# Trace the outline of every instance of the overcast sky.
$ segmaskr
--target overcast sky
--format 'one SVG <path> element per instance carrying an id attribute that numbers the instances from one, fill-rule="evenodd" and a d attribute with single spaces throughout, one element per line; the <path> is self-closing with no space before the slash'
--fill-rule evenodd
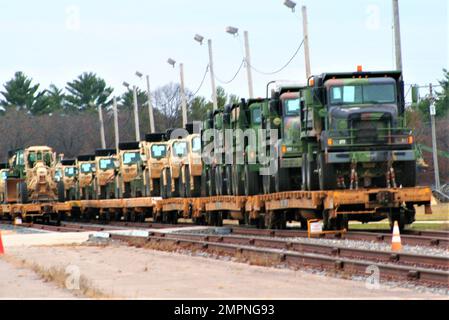
<path id="1" fill-rule="evenodd" d="M 146 87 L 133 73 L 137 70 L 150 74 L 153 89 L 172 81 L 179 82 L 179 71 L 170 67 L 165 61 L 170 57 L 185 64 L 185 85 L 193 91 L 198 88 L 208 61 L 207 45 L 201 46 L 192 40 L 196 32 L 213 40 L 215 66 L 217 77 L 225 81 L 232 78 L 243 58 L 243 30 L 249 31 L 253 67 L 268 72 L 278 69 L 289 60 L 302 40 L 302 21 L 299 7 L 294 14 L 282 5 L 283 0 L 103 0 L 28 0 L 0 0 L 0 83 L 3 84 L 12 77 L 15 71 L 22 71 L 45 87 L 52 83 L 60 87 L 85 71 L 93 71 L 106 80 L 120 94 L 125 90 L 120 83 L 126 81 Z M 297 3 L 308 7 L 312 72 L 316 74 L 327 71 L 354 71 L 359 63 L 367 70 L 384 70 L 394 68 L 391 0 L 305 0 Z M 400 6 L 405 82 L 425 84 L 442 78 L 442 68 L 448 68 L 449 25 L 447 0 L 400 0 Z M 265 96 L 265 86 L 270 80 L 285 79 L 300 82 L 305 82 L 304 54 L 303 49 L 284 71 L 274 76 L 266 76 L 253 72 L 256 96 Z M 226 90 L 242 97 L 249 95 L 244 68 L 233 83 L 224 86 Z M 228 24 L 241 28 L 240 36 L 235 38 L 223 31 Z M 211 98 L 210 81 L 208 77 L 199 93 Z"/>

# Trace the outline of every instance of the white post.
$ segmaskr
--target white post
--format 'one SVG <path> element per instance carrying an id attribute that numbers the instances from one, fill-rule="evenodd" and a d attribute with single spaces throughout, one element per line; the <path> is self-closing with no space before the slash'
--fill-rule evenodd
<path id="1" fill-rule="evenodd" d="M 150 79 L 148 74 L 146 77 L 147 82 L 147 86 L 148 104 L 149 117 L 150 125 L 150 133 L 155 133 L 155 129 L 154 118 L 152 101 L 151 96 L 150 83 Z"/>
<path id="2" fill-rule="evenodd" d="M 209 64 L 211 80 L 212 93 L 213 105 L 213 109 L 214 111 L 218 109 L 218 103 L 216 85 L 215 81 L 214 66 L 213 58 L 212 45 L 212 40 L 208 40 L 209 54 Z"/>
<path id="3" fill-rule="evenodd" d="M 185 93 L 184 78 L 184 66 L 182 62 L 180 65 L 180 81 L 181 79 L 180 88 L 181 97 L 182 115 L 183 127 L 184 129 L 187 123 L 187 102 Z"/>
<path id="4" fill-rule="evenodd" d="M 310 53 L 309 41 L 308 24 L 307 10 L 306 6 L 302 6 L 303 25 L 304 43 L 305 57 L 306 75 L 307 79 L 309 79 L 311 75 Z"/>
<path id="5" fill-rule="evenodd" d="M 113 99 L 113 104 L 114 120 L 114 124 L 115 140 L 115 144 L 117 152 L 118 152 L 119 148 L 119 133 L 118 118 L 117 101 L 115 97 Z"/>
<path id="6" fill-rule="evenodd" d="M 135 130 L 136 140 L 137 142 L 140 141 L 140 133 L 138 109 L 138 103 L 137 88 L 135 85 L 133 88 L 134 112 L 135 124 Z"/>
<path id="7" fill-rule="evenodd" d="M 394 24 L 395 44 L 396 70 L 402 71 L 403 69 L 402 60 L 401 39 L 400 23 L 399 6 L 398 0 L 393 0 L 393 6 Z"/>
<path id="8" fill-rule="evenodd" d="M 249 92 L 249 96 L 252 100 L 254 98 L 253 83 L 252 73 L 251 64 L 251 59 L 249 41 L 248 31 L 244 31 L 244 36 L 245 48 L 246 54 L 245 52 L 246 57 L 245 57 L 247 73 L 248 84 Z"/>
<path id="9" fill-rule="evenodd" d="M 98 105 L 98 109 L 100 125 L 100 129 L 101 141 L 102 149 L 105 149 L 106 147 L 105 137 L 104 124 L 102 110 L 101 105 Z"/>

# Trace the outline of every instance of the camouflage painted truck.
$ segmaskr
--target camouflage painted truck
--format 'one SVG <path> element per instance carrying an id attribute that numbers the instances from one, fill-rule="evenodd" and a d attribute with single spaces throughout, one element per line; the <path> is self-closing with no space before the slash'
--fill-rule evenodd
<path id="1" fill-rule="evenodd" d="M 324 190 L 370 188 L 396 188 L 416 186 L 416 157 L 413 132 L 406 126 L 405 119 L 404 84 L 401 72 L 394 71 L 382 72 L 364 72 L 360 69 L 356 73 L 329 73 L 311 77 L 308 87 L 300 94 L 304 94 L 305 102 L 301 109 L 302 120 L 301 125 L 301 137 L 303 148 L 303 169 L 306 175 L 306 190 Z M 401 226 L 414 222 L 415 211 L 412 205 L 407 204 L 388 213 L 390 220 L 398 220 Z"/>
<path id="2" fill-rule="evenodd" d="M 63 193 L 65 201 L 73 200 L 77 200 L 77 171 L 76 160 L 70 159 L 63 159 L 58 162 L 55 169 L 55 179 L 57 183 L 58 189 L 58 193 Z"/>
<path id="3" fill-rule="evenodd" d="M 56 155 L 51 147 L 43 146 L 34 146 L 23 149 L 20 149 L 9 153 L 9 171 L 5 186 L 5 203 L 20 203 L 25 204 L 31 202 L 35 203 L 52 202 L 59 200 L 63 200 L 63 194 L 58 194 L 57 186 L 55 180 L 55 169 Z"/>
<path id="4" fill-rule="evenodd" d="M 116 181 L 117 173 L 119 169 L 119 162 L 116 149 L 97 149 L 95 152 L 95 169 L 93 185 L 94 195 L 94 199 L 113 199 L 117 198 L 117 185 Z"/>
<path id="5" fill-rule="evenodd" d="M 120 197 L 127 198 L 136 198 L 145 196 L 144 175 L 144 167 L 145 163 L 142 161 L 141 154 L 141 147 L 140 142 L 127 142 L 119 144 L 118 156 L 120 165 L 118 172 L 118 181 Z"/>
<path id="6" fill-rule="evenodd" d="M 96 168 L 95 163 L 95 155 L 82 155 L 77 157 L 77 198 L 80 200 L 90 200 L 94 199 L 93 180 L 94 182 Z"/>
<path id="7" fill-rule="evenodd" d="M 141 142 L 141 157 L 143 162 L 145 163 L 144 168 L 144 182 L 146 194 L 153 197 L 160 197 L 160 189 L 162 170 L 168 164 L 168 156 L 167 152 L 168 148 L 164 133 L 155 133 L 153 134 L 146 134 L 145 141 Z"/>

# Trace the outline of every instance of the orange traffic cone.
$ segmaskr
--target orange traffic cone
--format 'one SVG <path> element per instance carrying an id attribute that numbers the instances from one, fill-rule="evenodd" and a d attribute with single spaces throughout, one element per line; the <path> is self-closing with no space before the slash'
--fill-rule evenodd
<path id="1" fill-rule="evenodd" d="M 3 255 L 4 253 L 4 249 L 2 241 L 2 237 L 1 232 L 0 230 L 0 255 Z"/>
<path id="2" fill-rule="evenodd" d="M 392 251 L 400 251 L 402 250 L 402 246 L 399 227 L 397 221 L 395 221 L 393 231 L 392 241 L 392 245 L 391 247 Z"/>

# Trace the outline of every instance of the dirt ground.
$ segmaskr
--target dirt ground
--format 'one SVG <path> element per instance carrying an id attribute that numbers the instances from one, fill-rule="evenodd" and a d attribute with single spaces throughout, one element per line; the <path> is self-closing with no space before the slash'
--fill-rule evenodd
<path id="1" fill-rule="evenodd" d="M 39 297 L 57 298 L 84 297 L 76 290 L 58 289 L 54 285 L 38 280 L 36 274 L 17 267 L 22 264 L 38 266 L 41 274 L 51 269 L 66 270 L 67 266 L 78 269 L 86 284 L 94 289 L 97 295 L 86 296 L 90 298 L 162 299 L 192 299 L 196 298 L 209 299 L 245 298 L 252 299 L 302 298 L 311 299 L 315 298 L 372 299 L 443 299 L 448 297 L 399 288 L 367 289 L 364 282 L 339 279 L 300 271 L 252 266 L 246 264 L 176 253 L 170 253 L 130 247 L 115 244 L 111 246 L 40 246 L 11 248 L 5 257 L 0 259 L 0 298 L 34 298 Z"/>

